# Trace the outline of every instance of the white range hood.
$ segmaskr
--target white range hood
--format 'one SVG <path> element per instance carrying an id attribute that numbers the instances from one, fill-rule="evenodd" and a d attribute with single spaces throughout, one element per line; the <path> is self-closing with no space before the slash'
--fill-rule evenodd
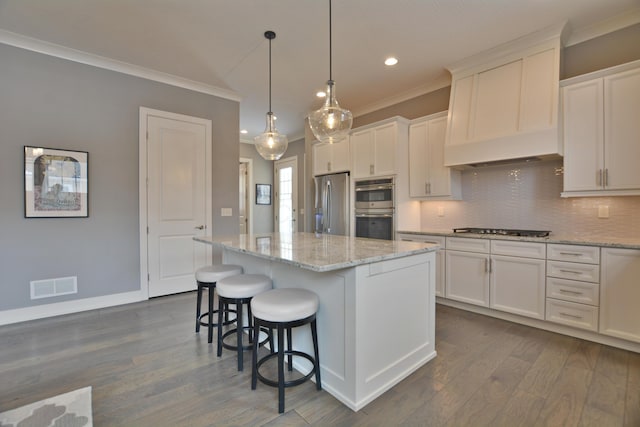
<path id="1" fill-rule="evenodd" d="M 445 166 L 462 167 L 506 160 L 557 157 L 563 155 L 558 126 L 561 41 L 565 23 L 553 27 L 534 33 L 461 61 L 449 67 L 452 74 L 452 81 L 445 148 Z"/>

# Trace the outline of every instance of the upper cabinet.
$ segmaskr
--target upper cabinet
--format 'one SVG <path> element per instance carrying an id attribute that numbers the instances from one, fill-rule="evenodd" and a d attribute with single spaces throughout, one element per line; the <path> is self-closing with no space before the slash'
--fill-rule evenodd
<path id="1" fill-rule="evenodd" d="M 461 172 L 444 166 L 444 149 L 447 120 L 447 113 L 443 112 L 411 121 L 409 128 L 409 194 L 411 198 L 438 199 L 450 199 L 457 200 L 461 199 Z"/>
<path id="2" fill-rule="evenodd" d="M 349 138 L 347 138 L 337 143 L 330 144 L 328 143 L 315 143 L 312 148 L 313 168 L 313 172 L 314 176 L 340 172 L 350 171 L 350 143 Z"/>
<path id="3" fill-rule="evenodd" d="M 562 89 L 563 102 L 564 172 L 564 191 L 561 196 L 640 195 L 640 169 L 637 164 L 640 154 L 640 60 L 632 63 L 566 81 Z"/>
<path id="4" fill-rule="evenodd" d="M 365 178 L 379 176 L 392 175 L 396 173 L 396 155 L 398 135 L 400 131 L 398 120 L 394 118 L 392 121 L 385 121 L 370 127 L 365 127 L 356 129 L 352 132 L 350 137 L 352 160 L 352 174 L 354 178 Z"/>
<path id="5" fill-rule="evenodd" d="M 452 74 L 452 82 L 444 158 L 446 166 L 458 166 L 495 161 L 533 157 L 556 156 L 562 154 L 558 133 L 559 79 L 562 25 L 538 32 L 466 59 L 449 68 Z"/>

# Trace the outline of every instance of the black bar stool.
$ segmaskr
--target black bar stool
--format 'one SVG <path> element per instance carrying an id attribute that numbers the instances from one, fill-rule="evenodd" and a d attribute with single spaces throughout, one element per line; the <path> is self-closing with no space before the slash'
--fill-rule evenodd
<path id="1" fill-rule="evenodd" d="M 262 328 L 277 329 L 278 353 L 271 353 L 258 360 L 258 348 L 256 340 L 254 344 L 252 359 L 252 390 L 256 389 L 257 379 L 270 386 L 278 387 L 279 413 L 284 413 L 284 388 L 301 384 L 315 375 L 317 390 L 322 390 L 321 384 L 316 319 L 316 315 L 319 304 L 319 298 L 315 293 L 304 289 L 282 288 L 267 291 L 255 296 L 251 302 L 251 307 L 254 317 L 254 336 Z M 292 349 L 291 328 L 310 324 L 314 351 L 314 356 Z M 288 370 L 292 371 L 293 356 L 300 356 L 312 363 L 313 367 L 307 375 L 290 381 L 284 381 L 284 358 L 287 354 Z M 277 381 L 265 377 L 259 373 L 260 366 L 273 357 L 277 357 L 278 375 Z M 287 350 L 284 349 L 284 335 L 285 329 L 287 334 Z"/>
<path id="2" fill-rule="evenodd" d="M 217 283 L 218 301 L 218 324 L 223 324 L 222 316 L 227 310 L 229 304 L 235 304 L 236 320 L 236 328 L 228 331 L 223 334 L 222 328 L 218 328 L 217 353 L 218 358 L 222 355 L 222 349 L 225 348 L 237 351 L 237 356 L 238 370 L 243 371 L 243 350 L 252 350 L 252 344 L 257 346 L 271 340 L 272 335 L 270 331 L 264 330 L 267 334 L 267 338 L 261 343 L 259 343 L 259 330 L 256 330 L 255 335 L 252 327 L 253 323 L 250 303 L 253 297 L 272 288 L 272 281 L 268 276 L 257 274 L 243 274 L 224 278 Z M 225 338 L 234 334 L 236 335 L 236 341 L 235 345 L 223 342 Z M 243 306 L 247 306 L 248 327 L 243 325 Z M 249 333 L 249 341 L 248 345 L 243 345 L 243 333 L 246 328 Z"/>
<path id="3" fill-rule="evenodd" d="M 203 267 L 197 270 L 195 274 L 198 287 L 197 292 L 196 325 L 195 332 L 199 333 L 201 325 L 208 327 L 208 343 L 212 343 L 213 333 L 213 328 L 219 324 L 213 323 L 213 315 L 218 312 L 214 308 L 214 291 L 216 287 L 216 283 L 221 279 L 232 276 L 242 274 L 243 270 L 242 266 L 229 264 L 216 264 Z M 205 288 L 208 290 L 208 311 L 203 314 L 201 312 L 202 293 Z M 206 316 L 208 317 L 207 322 L 201 320 Z M 227 316 L 226 323 L 230 323 Z"/>

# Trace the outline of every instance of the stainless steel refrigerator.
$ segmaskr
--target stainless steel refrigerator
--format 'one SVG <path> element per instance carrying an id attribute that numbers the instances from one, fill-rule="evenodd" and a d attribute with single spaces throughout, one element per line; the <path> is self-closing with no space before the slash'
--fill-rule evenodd
<path id="1" fill-rule="evenodd" d="M 349 173 L 339 173 L 315 177 L 315 232 L 339 235 L 349 235 Z"/>

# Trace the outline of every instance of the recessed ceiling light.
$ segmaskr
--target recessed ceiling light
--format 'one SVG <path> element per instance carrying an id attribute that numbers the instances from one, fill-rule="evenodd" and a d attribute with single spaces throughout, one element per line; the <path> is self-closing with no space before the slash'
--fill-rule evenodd
<path id="1" fill-rule="evenodd" d="M 239 131 L 241 132 L 239 133 L 243 134 L 247 134 L 249 132 L 245 129 L 243 129 Z"/>
<path id="2" fill-rule="evenodd" d="M 323 91 L 318 91 L 316 94 L 316 95 L 318 98 L 322 98 L 326 97 L 326 93 Z"/>
<path id="3" fill-rule="evenodd" d="M 390 66 L 396 65 L 398 62 L 397 58 L 393 57 L 389 57 L 384 61 L 385 65 Z"/>

